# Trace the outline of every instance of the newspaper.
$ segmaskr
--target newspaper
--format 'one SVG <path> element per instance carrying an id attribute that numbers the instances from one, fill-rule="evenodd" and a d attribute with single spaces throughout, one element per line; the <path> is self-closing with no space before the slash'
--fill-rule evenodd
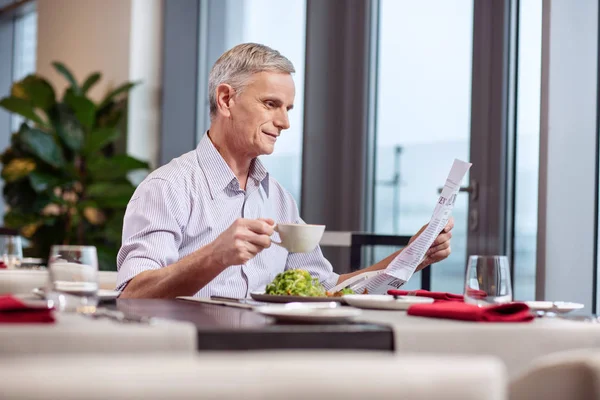
<path id="1" fill-rule="evenodd" d="M 366 290 L 370 294 L 386 294 L 389 289 L 400 289 L 412 276 L 436 238 L 446 226 L 449 219 L 462 181 L 472 164 L 455 159 L 435 208 L 432 216 L 426 228 L 406 247 L 395 257 L 385 269 L 377 271 L 371 271 L 360 274 L 341 283 L 329 291 L 335 292 L 347 287 L 358 293 L 362 293 Z"/>

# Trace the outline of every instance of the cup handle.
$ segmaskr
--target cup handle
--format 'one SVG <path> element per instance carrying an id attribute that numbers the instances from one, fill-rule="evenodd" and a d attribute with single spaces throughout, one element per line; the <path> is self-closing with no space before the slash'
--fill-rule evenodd
<path id="1" fill-rule="evenodd" d="M 280 246 L 283 244 L 280 242 L 278 242 L 272 239 L 271 238 L 271 243 L 272 243 L 276 244 Z M 278 230 L 278 226 L 276 223 L 273 227 L 273 228 L 275 232 L 279 232 Z"/>

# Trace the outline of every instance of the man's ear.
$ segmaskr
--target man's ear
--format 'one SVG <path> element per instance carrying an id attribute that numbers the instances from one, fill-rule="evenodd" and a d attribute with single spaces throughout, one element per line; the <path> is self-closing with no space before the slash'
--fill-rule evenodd
<path id="1" fill-rule="evenodd" d="M 230 110 L 235 93 L 234 89 L 230 85 L 226 84 L 221 84 L 216 87 L 216 92 L 217 112 L 223 116 L 228 117 L 231 115 Z"/>

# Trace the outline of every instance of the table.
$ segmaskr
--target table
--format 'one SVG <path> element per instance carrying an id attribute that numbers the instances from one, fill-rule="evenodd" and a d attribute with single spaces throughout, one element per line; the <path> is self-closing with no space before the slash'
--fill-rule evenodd
<path id="1" fill-rule="evenodd" d="M 444 355 L 487 355 L 497 357 L 503 361 L 511 378 L 524 371 L 535 359 L 556 352 L 580 349 L 600 348 L 600 324 L 547 317 L 536 319 L 529 323 L 480 323 L 410 316 L 401 311 L 364 310 L 363 315 L 358 319 L 364 322 L 390 324 L 394 331 L 395 351 L 400 355 L 405 355 L 410 353 Z"/>
<path id="2" fill-rule="evenodd" d="M 280 324 L 249 309 L 245 309 L 173 299 L 118 299 L 112 307 L 130 315 L 163 318 L 171 320 L 187 321 L 193 323 L 197 330 L 197 350 L 255 350 L 278 349 L 341 349 L 394 351 L 393 331 L 389 325 L 375 322 L 340 324 Z"/>
<path id="3" fill-rule="evenodd" d="M 167 354 L 191 354 L 195 353 L 197 336 L 195 327 L 191 324 L 179 321 L 159 321 L 155 324 L 151 325 L 139 323 L 121 323 L 107 319 L 94 319 L 78 314 L 64 314 L 56 313 L 56 322 L 52 324 L 0 324 L 0 356 L 34 355 L 51 354 L 101 354 L 105 355 L 162 353 Z"/>

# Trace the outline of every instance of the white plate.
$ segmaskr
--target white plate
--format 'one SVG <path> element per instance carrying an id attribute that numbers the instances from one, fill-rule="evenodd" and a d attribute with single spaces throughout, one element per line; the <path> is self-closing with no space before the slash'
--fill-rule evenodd
<path id="1" fill-rule="evenodd" d="M 97 295 L 98 295 L 99 300 L 104 301 L 114 300 L 117 299 L 121 292 L 113 290 L 98 289 Z"/>
<path id="2" fill-rule="evenodd" d="M 22 303 L 26 305 L 27 307 L 35 309 L 51 309 L 53 306 L 52 302 L 50 301 L 38 299 L 35 300 L 31 299 L 20 299 Z"/>
<path id="3" fill-rule="evenodd" d="M 316 297 L 298 296 L 276 295 L 265 294 L 264 290 L 259 292 L 250 292 L 251 298 L 257 301 L 265 302 L 270 303 L 283 303 L 300 302 L 304 303 L 325 302 L 334 302 L 343 303 L 343 297 Z"/>
<path id="4" fill-rule="evenodd" d="M 259 307 L 255 309 L 258 313 L 267 316 L 272 317 L 279 321 L 284 322 L 324 323 L 332 323 L 347 322 L 352 320 L 361 314 L 361 310 L 347 307 L 335 307 L 339 304 L 330 302 L 331 303 L 314 303 L 310 304 L 304 303 L 291 303 L 283 305 L 271 305 Z"/>
<path id="5" fill-rule="evenodd" d="M 536 311 L 541 311 L 559 313 L 567 313 L 572 311 L 581 309 L 585 307 L 582 303 L 562 302 L 540 301 L 526 301 L 525 304 L 527 304 L 531 310 Z"/>
<path id="6" fill-rule="evenodd" d="M 97 294 L 99 300 L 102 301 L 109 301 L 117 299 L 120 293 L 119 291 L 100 289 L 98 289 Z M 41 298 L 45 298 L 45 292 L 44 288 L 34 288 L 32 291 L 33 294 Z"/>
<path id="7" fill-rule="evenodd" d="M 344 295 L 343 298 L 347 304 L 354 307 L 371 309 L 394 310 L 407 310 L 411 305 L 418 304 L 426 304 L 433 303 L 434 299 L 426 297 L 408 296 L 399 296 L 395 297 L 390 295 L 372 295 L 366 294 L 364 295 Z"/>

